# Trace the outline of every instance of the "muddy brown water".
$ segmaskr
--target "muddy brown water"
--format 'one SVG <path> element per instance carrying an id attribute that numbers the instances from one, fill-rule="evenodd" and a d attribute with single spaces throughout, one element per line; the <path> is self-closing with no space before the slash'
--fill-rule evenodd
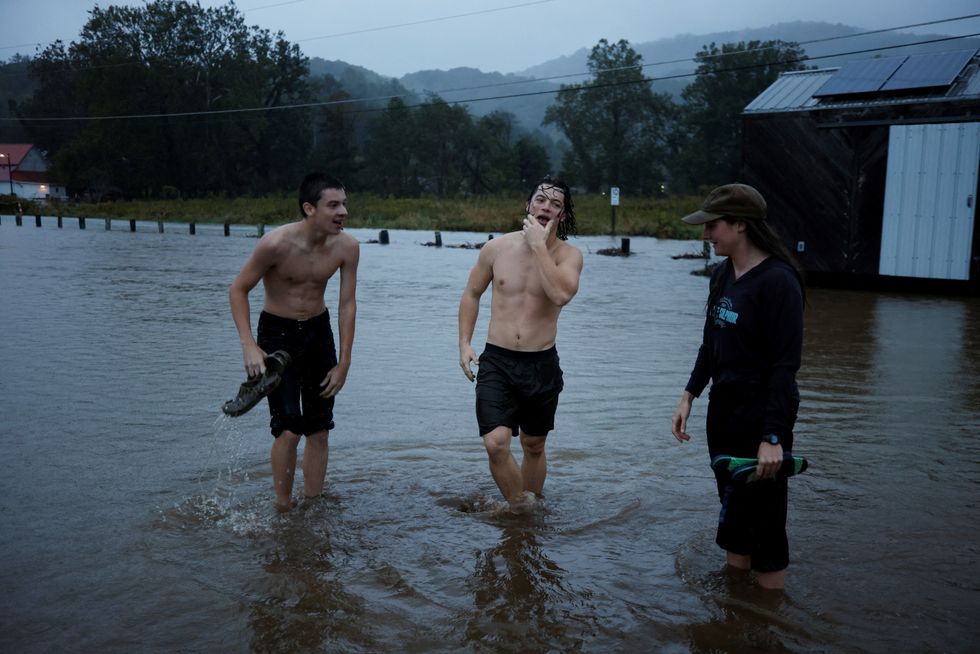
<path id="1" fill-rule="evenodd" d="M 812 289 L 807 313 L 797 452 L 810 458 L 811 468 L 790 483 L 791 562 L 785 594 L 759 592 L 745 576 L 728 574 L 712 538 L 718 510 L 703 437 L 704 403 L 695 405 L 692 442 L 681 446 L 669 434 L 669 419 L 698 348 L 707 279 L 689 274 L 702 262 L 670 258 L 696 248 L 691 243 L 634 237 L 629 258 L 597 255 L 618 242 L 601 236 L 572 239 L 586 253 L 581 291 L 561 317 L 558 346 L 567 381 L 548 448 L 550 467 L 543 500 L 527 516 L 501 514 L 473 417 L 473 389 L 457 365 L 456 306 L 476 250 L 422 247 L 432 234 L 393 230 L 390 246 L 362 243 L 357 334 L 351 374 L 337 404 L 326 496 L 283 516 L 273 511 L 265 405 L 235 420 L 219 416 L 242 379 L 240 352 L 226 300 L 230 281 L 256 242 L 243 229 L 226 239 L 216 227 L 123 230 L 17 227 L 7 216 L 0 221 L 0 400 L 3 473 L 0 650 L 14 652 L 85 651 L 457 652 L 784 651 L 803 652 L 970 651 L 977 638 L 980 452 L 980 304 L 979 300 Z M 481 242 L 485 234 L 443 233 L 446 245 Z M 485 336 L 488 307 L 485 301 L 474 343 Z M 364 243 L 377 231 L 350 230 Z"/>

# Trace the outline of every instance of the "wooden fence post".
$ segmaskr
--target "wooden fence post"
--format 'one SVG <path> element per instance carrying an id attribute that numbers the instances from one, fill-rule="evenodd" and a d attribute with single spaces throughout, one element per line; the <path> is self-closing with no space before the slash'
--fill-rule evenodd
<path id="1" fill-rule="evenodd" d="M 80 216 L 78 219 L 79 229 L 82 230 L 86 229 L 86 220 L 84 216 Z"/>

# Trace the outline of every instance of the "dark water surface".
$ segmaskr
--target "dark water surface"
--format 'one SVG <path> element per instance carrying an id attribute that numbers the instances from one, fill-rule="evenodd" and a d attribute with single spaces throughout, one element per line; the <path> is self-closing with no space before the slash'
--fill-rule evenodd
<path id="1" fill-rule="evenodd" d="M 256 240 L 205 229 L 141 230 L 15 227 L 6 215 L 0 225 L 0 442 L 2 446 L 0 651 L 456 652 L 783 651 L 802 652 L 971 651 L 980 633 L 980 538 L 980 301 L 812 289 L 808 310 L 796 452 L 810 457 L 812 468 L 791 482 L 791 563 L 786 594 L 759 592 L 745 576 L 728 574 L 713 540 L 717 502 L 703 438 L 704 402 L 695 405 L 693 443 L 677 444 L 668 423 L 697 351 L 707 279 L 688 274 L 701 262 L 670 259 L 698 244 L 634 237 L 630 258 L 601 257 L 596 250 L 619 243 L 602 237 L 572 239 L 586 253 L 581 292 L 562 314 L 558 346 L 567 381 L 549 448 L 550 469 L 544 498 L 528 516 L 501 514 L 473 416 L 473 388 L 457 367 L 456 306 L 476 250 L 420 247 L 432 234 L 395 231 L 390 246 L 362 244 L 354 364 L 337 406 L 326 497 L 281 516 L 273 511 L 265 405 L 236 420 L 218 416 L 243 376 L 239 345 L 227 305 L 227 287 Z M 483 241 L 486 235 L 445 233 L 446 244 Z M 488 305 L 485 301 L 474 344 L 485 336 Z M 336 286 L 326 292 L 332 313 L 336 308 Z M 377 232 L 351 230 L 363 242 Z"/>

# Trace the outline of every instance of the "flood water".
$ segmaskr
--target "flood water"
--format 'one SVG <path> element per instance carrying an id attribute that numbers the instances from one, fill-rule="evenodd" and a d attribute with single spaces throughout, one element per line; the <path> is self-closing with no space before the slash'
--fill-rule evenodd
<path id="1" fill-rule="evenodd" d="M 704 263 L 670 256 L 699 250 L 699 244 L 634 237 L 629 259 L 596 254 L 619 241 L 599 236 L 571 239 L 586 254 L 581 290 L 560 319 L 558 346 L 566 383 L 548 448 L 550 468 L 543 499 L 529 515 L 502 514 L 475 423 L 472 387 L 457 367 L 456 306 L 476 250 L 423 247 L 433 234 L 393 230 L 389 246 L 365 243 L 377 230 L 350 230 L 362 242 L 354 364 L 336 406 L 326 496 L 281 516 L 273 510 L 266 405 L 234 420 L 219 413 L 243 379 L 240 349 L 227 304 L 227 287 L 256 242 L 242 230 L 225 239 L 219 229 L 146 226 L 78 229 L 74 223 L 15 226 L 7 215 L 0 222 L 0 451 L 2 455 L 0 651 L 222 652 L 630 652 L 635 651 L 968 652 L 980 636 L 980 538 L 980 300 L 813 289 L 809 294 L 796 453 L 809 457 L 811 469 L 790 481 L 790 561 L 785 594 L 760 592 L 746 576 L 727 573 L 714 539 L 717 500 L 703 437 L 704 401 L 694 405 L 691 443 L 678 444 L 668 424 L 698 348 L 707 281 L 689 272 Z M 446 245 L 484 241 L 483 234 L 443 233 Z M 486 334 L 487 301 L 473 343 Z M 326 291 L 332 314 L 336 312 L 336 285 Z M 252 294 L 254 314 L 261 305 L 261 287 Z"/>

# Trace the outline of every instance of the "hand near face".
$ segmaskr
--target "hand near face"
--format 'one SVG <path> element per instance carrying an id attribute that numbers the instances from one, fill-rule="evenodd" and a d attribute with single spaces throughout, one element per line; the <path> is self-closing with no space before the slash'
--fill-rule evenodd
<path id="1" fill-rule="evenodd" d="M 546 226 L 542 226 L 533 216 L 527 215 L 524 220 L 523 225 L 523 235 L 528 246 L 533 250 L 537 247 L 546 246 L 547 241 L 554 227 L 556 220 L 550 220 Z"/>

